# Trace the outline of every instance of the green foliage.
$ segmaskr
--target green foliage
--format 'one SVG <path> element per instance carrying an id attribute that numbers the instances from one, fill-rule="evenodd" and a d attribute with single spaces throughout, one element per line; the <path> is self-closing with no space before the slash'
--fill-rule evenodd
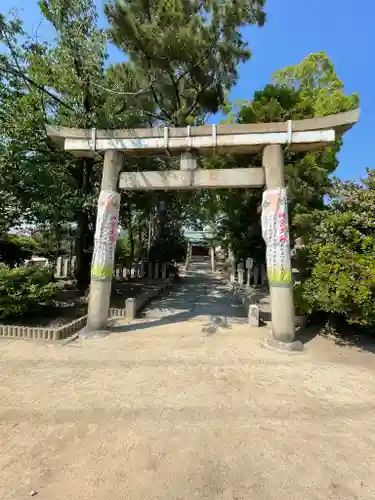
<path id="1" fill-rule="evenodd" d="M 304 284 L 304 296 L 313 310 L 324 311 L 342 316 L 350 322 L 367 327 L 375 326 L 375 260 L 372 256 L 358 254 L 348 249 L 343 249 L 339 246 L 334 244 L 315 246 L 312 250 L 312 259 L 315 264 L 311 276 Z"/>
<path id="2" fill-rule="evenodd" d="M 56 285 L 50 283 L 51 278 L 50 273 L 41 269 L 30 267 L 19 267 L 12 269 L 4 265 L 0 267 L 0 319 L 3 320 L 37 313 L 45 307 L 52 304 L 55 298 L 57 289 Z"/>
<path id="3" fill-rule="evenodd" d="M 14 235 L 4 234 L 0 239 L 0 262 L 1 262 L 10 267 L 22 264 L 25 260 L 30 258 L 34 251 L 34 244 L 33 240 L 29 237 Z"/>
<path id="4" fill-rule="evenodd" d="M 343 91 L 344 86 L 343 82 L 339 79 L 332 62 L 324 51 L 317 53 L 313 53 L 305 57 L 299 64 L 285 68 L 276 72 L 273 76 L 273 81 L 279 86 L 286 86 L 287 88 L 296 89 L 300 92 L 300 100 L 299 107 L 304 108 L 309 108 L 313 111 L 313 116 L 323 116 L 357 108 L 359 101 L 359 95 L 355 93 L 349 96 L 345 95 Z"/>
<path id="5" fill-rule="evenodd" d="M 299 284 L 295 284 L 293 289 L 294 295 L 294 301 L 295 311 L 296 315 L 305 315 L 310 313 L 311 311 L 311 307 L 310 309 L 309 303 L 305 298 L 304 293 L 305 295 L 305 290 L 303 284 L 301 283 L 297 283 Z"/>
<path id="6" fill-rule="evenodd" d="M 260 215 L 257 210 L 261 203 L 261 192 L 248 189 L 246 190 L 236 190 L 220 193 L 221 209 L 221 214 L 217 216 L 216 223 L 216 238 L 225 248 L 230 249 L 235 253 L 237 261 L 243 261 L 250 256 L 257 262 L 263 262 L 265 245 L 262 237 L 260 223 Z M 253 218 L 250 214 L 254 214 Z"/>
<path id="7" fill-rule="evenodd" d="M 171 262 L 173 261 L 180 262 L 184 260 L 186 253 L 186 242 L 182 235 L 183 234 L 178 234 L 168 233 L 170 234 L 161 235 L 157 240 L 151 247 L 149 255 L 149 260 L 153 262 Z"/>
<path id="8" fill-rule="evenodd" d="M 106 4 L 105 11 L 111 26 L 109 31 L 114 43 L 128 55 L 133 69 L 133 78 L 140 88 L 144 87 L 152 98 L 156 106 L 155 119 L 181 126 L 198 122 L 208 113 L 216 113 L 225 102 L 227 93 L 237 81 L 237 65 L 249 59 L 250 53 L 241 31 L 244 26 L 255 24 L 262 26 L 265 21 L 264 0 L 257 0 L 230 2 L 214 2 L 210 0 L 159 0 L 155 2 L 145 2 L 141 0 L 131 0 L 121 1 L 113 0 Z"/>
<path id="9" fill-rule="evenodd" d="M 54 226 L 37 228 L 36 230 L 32 231 L 31 236 L 33 246 L 34 254 L 38 256 L 44 257 L 52 261 L 56 260 L 58 256 L 69 253 L 71 249 L 69 247 L 69 239 L 70 237 L 67 228 L 60 225 L 56 225 Z"/>
<path id="10" fill-rule="evenodd" d="M 342 112 L 358 106 L 358 94 L 344 95 L 343 86 L 336 73 L 333 64 L 324 53 L 310 54 L 300 63 L 277 72 L 273 78 L 273 82 L 254 94 L 252 101 L 243 103 L 237 113 L 237 123 L 275 122 L 305 119 L 332 113 Z M 288 188 L 289 214 L 292 239 L 305 234 L 309 230 L 312 211 L 324 209 L 324 197 L 331 192 L 332 186 L 331 175 L 338 165 L 337 156 L 341 143 L 340 137 L 333 146 L 317 152 L 301 153 L 285 152 L 285 175 Z M 231 246 L 236 255 L 237 260 L 250 256 L 259 261 L 264 260 L 264 245 L 261 236 L 259 207 L 261 203 L 259 193 L 251 190 L 229 190 L 206 196 L 210 208 L 207 212 L 209 218 L 215 217 L 218 241 L 226 246 Z M 208 168 L 226 168 L 234 166 L 262 166 L 261 154 L 251 158 L 233 157 L 214 158 L 208 161 Z"/>
<path id="11" fill-rule="evenodd" d="M 25 260 L 29 259 L 33 255 L 46 258 L 53 261 L 60 255 L 69 253 L 67 246 L 68 233 L 66 228 L 61 227 L 38 228 L 31 231 L 29 235 L 4 234 L 0 239 L 0 261 L 11 267 L 22 264 Z"/>
<path id="12" fill-rule="evenodd" d="M 93 0 L 41 0 L 39 3 L 43 17 L 53 26 L 55 37 L 52 42 L 37 42 L 26 34 L 19 19 L 0 16 L 0 45 L 6 48 L 0 54 L 0 200 L 4 208 L 0 217 L 0 231 L 5 233 L 14 223 L 27 221 L 56 231 L 56 241 L 59 237 L 59 226 L 69 223 L 75 223 L 77 227 L 76 235 L 77 279 L 82 284 L 86 284 L 89 278 L 90 255 L 87 251 L 93 244 L 97 198 L 100 185 L 102 158 L 74 158 L 55 147 L 47 137 L 45 123 L 70 127 L 97 128 L 133 127 L 145 125 L 144 111 L 153 109 L 153 102 L 147 96 L 126 95 L 133 91 L 135 83 L 129 78 L 130 70 L 126 63 L 105 67 L 107 56 L 107 36 L 98 26 L 98 17 Z M 112 89 L 119 86 L 124 96 L 120 99 Z M 137 167 L 131 164 L 129 170 Z"/>
<path id="13" fill-rule="evenodd" d="M 309 275 L 303 284 L 303 295 L 312 310 L 318 310 L 342 316 L 348 321 L 366 327 L 374 327 L 375 321 L 375 170 L 368 170 L 368 177 L 362 184 L 336 181 L 330 205 L 324 210 L 314 213 L 310 221 L 309 231 L 306 230 L 304 254 L 308 256 Z"/>
<path id="14" fill-rule="evenodd" d="M 154 125 L 160 121 L 181 125 L 202 122 L 208 113 L 215 112 L 224 104 L 227 92 L 237 80 L 237 65 L 250 57 L 240 29 L 246 24 L 264 24 L 264 0 L 220 5 L 210 2 L 161 1 L 145 4 L 138 0 L 131 0 L 126 4 L 111 1 L 106 7 L 112 39 L 125 53 L 127 61 L 107 67 L 107 34 L 98 27 L 98 14 L 93 0 L 39 0 L 40 9 L 44 19 L 53 27 L 55 38 L 51 41 L 36 40 L 28 35 L 17 17 L 6 18 L 0 14 L 0 45 L 5 48 L 0 54 L 0 199 L 2 206 L 0 221 L 0 235 L 17 223 L 29 222 L 43 227 L 43 233 L 35 237 L 38 252 L 51 258 L 55 256 L 61 242 L 59 226 L 73 222 L 77 227 L 76 235 L 77 279 L 82 286 L 86 286 L 89 277 L 90 255 L 87 250 L 92 247 L 95 227 L 95 211 L 101 173 L 101 159 L 74 158 L 55 147 L 46 135 L 45 124 L 85 128 L 129 128 Z M 143 193 L 131 196 L 132 211 L 136 212 L 137 220 L 131 215 L 122 218 L 122 224 L 129 230 L 131 259 L 145 247 L 148 217 L 158 202 L 155 196 Z M 143 159 L 136 158 L 127 160 L 126 170 L 170 168 L 173 160 L 161 158 Z"/>
<path id="15" fill-rule="evenodd" d="M 178 203 L 173 203 L 170 199 L 170 204 L 169 206 L 162 204 L 159 209 L 155 222 L 156 222 L 156 229 L 148 256 L 149 260 L 163 262 L 180 261 L 185 258 L 187 243 L 182 231 L 181 216 L 180 208 Z"/>
<path id="16" fill-rule="evenodd" d="M 115 257 L 116 261 L 123 261 L 130 256 L 130 242 L 128 237 L 126 236 L 122 236 L 117 239 L 115 254 Z"/>

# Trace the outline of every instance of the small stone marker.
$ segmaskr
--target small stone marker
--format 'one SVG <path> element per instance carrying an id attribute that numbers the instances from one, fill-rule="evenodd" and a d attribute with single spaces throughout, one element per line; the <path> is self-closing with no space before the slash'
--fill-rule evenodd
<path id="1" fill-rule="evenodd" d="M 249 307 L 249 311 L 248 315 L 249 325 L 251 327 L 259 327 L 259 308 L 257 305 L 253 304 L 252 303 Z"/>
<path id="2" fill-rule="evenodd" d="M 244 269 L 241 267 L 239 267 L 238 272 L 238 283 L 241 287 L 244 283 Z"/>
<path id="3" fill-rule="evenodd" d="M 76 269 L 76 256 L 73 256 L 71 259 L 71 265 L 70 272 L 72 276 L 74 276 Z"/>
<path id="4" fill-rule="evenodd" d="M 66 258 L 64 258 L 62 262 L 63 269 L 62 270 L 62 276 L 63 278 L 67 278 L 69 275 L 69 260 Z"/>
<path id="5" fill-rule="evenodd" d="M 56 277 L 59 278 L 62 276 L 62 258 L 61 256 L 57 258 L 56 269 Z"/>
<path id="6" fill-rule="evenodd" d="M 134 319 L 136 316 L 137 311 L 136 308 L 136 299 L 132 298 L 128 298 L 125 302 L 126 316 L 129 319 Z"/>

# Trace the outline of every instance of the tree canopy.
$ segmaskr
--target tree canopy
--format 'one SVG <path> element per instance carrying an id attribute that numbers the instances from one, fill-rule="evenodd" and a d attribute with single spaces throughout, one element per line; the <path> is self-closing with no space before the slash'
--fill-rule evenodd
<path id="1" fill-rule="evenodd" d="M 266 86 L 240 102 L 231 104 L 229 96 L 239 77 L 238 66 L 252 57 L 243 33 L 245 26 L 262 26 L 266 21 L 265 0 L 231 1 L 187 0 L 110 0 L 103 6 L 109 25 L 107 30 L 100 26 L 98 12 L 93 0 L 38 0 L 41 14 L 54 30 L 53 41 L 30 36 L 17 16 L 0 14 L 0 200 L 2 207 L 0 218 L 0 239 L 3 254 L 18 244 L 18 256 L 31 252 L 25 242 L 7 234 L 13 226 L 31 222 L 36 234 L 33 246 L 53 258 L 63 247 L 68 228 L 74 228 L 78 283 L 84 288 L 88 283 L 101 173 L 102 158 L 76 158 L 56 148 L 46 134 L 45 124 L 84 128 L 121 128 L 200 125 L 217 112 L 226 114 L 225 120 L 239 124 L 303 119 L 337 113 L 356 108 L 360 99 L 357 94 L 347 95 L 333 63 L 323 51 L 307 55 L 300 63 L 276 71 Z M 373 170 L 362 185 L 331 180 L 338 165 L 337 155 L 342 144 L 340 136 L 333 145 L 319 152 L 301 153 L 285 152 L 285 168 L 293 240 L 300 235 L 305 243 L 304 260 L 305 295 L 310 297 L 309 307 L 345 313 L 349 319 L 365 325 L 374 324 L 369 309 L 373 299 L 373 209 Z M 182 226 L 199 222 L 211 226 L 217 243 L 234 252 L 238 261 L 251 256 L 260 263 L 264 260 L 264 246 L 260 226 L 261 191 L 242 189 L 211 192 L 203 190 L 192 193 L 122 193 L 120 221 L 127 234 L 118 247 L 118 255 L 124 258 L 182 258 L 184 243 Z M 202 168 L 227 168 L 261 165 L 261 156 L 226 155 L 200 159 Z M 164 154 L 149 158 L 131 157 L 125 159 L 125 170 L 160 170 L 176 167 L 177 159 Z M 356 291 L 359 302 L 354 306 L 354 298 L 342 299 L 353 275 L 361 288 Z M 108 48 L 111 42 L 123 52 L 123 60 L 116 64 L 109 63 Z M 323 281 L 325 272 L 335 276 L 335 286 L 328 289 Z"/>
<path id="2" fill-rule="evenodd" d="M 227 94 L 238 78 L 237 65 L 251 56 L 240 29 L 249 24 L 264 25 L 264 0 L 230 3 L 177 1 L 167 5 L 164 1 L 149 3 L 136 0 L 128 2 L 110 2 L 104 7 L 110 24 L 107 32 L 98 25 L 98 14 L 93 0 L 39 0 L 39 6 L 42 14 L 54 29 L 55 36 L 53 42 L 36 39 L 26 34 L 18 17 L 0 17 L 0 43 L 4 48 L 0 56 L 0 178 L 5 189 L 0 191 L 4 209 L 1 220 L 1 230 L 5 231 L 18 222 L 29 222 L 45 226 L 45 230 L 59 231 L 63 224 L 72 223 L 76 225 L 77 279 L 83 285 L 87 285 L 95 224 L 95 208 L 101 171 L 101 159 L 76 159 L 55 148 L 46 135 L 45 123 L 72 127 L 125 128 L 154 126 L 163 122 L 178 125 L 203 122 L 209 113 L 214 113 L 224 104 Z M 122 197 L 124 207 L 122 219 L 124 224 L 131 220 L 130 212 L 142 213 L 147 221 L 151 212 L 157 212 L 162 197 L 168 201 L 167 211 L 179 205 L 181 214 L 184 210 L 178 196 L 132 195 L 124 193 Z M 126 160 L 126 170 L 170 168 L 173 159 L 160 157 L 153 159 L 132 158 Z M 108 38 L 124 51 L 124 61 L 118 64 L 108 64 Z"/>
<path id="3" fill-rule="evenodd" d="M 198 0 L 162 0 L 155 2 L 140 0 L 128 0 L 123 2 L 113 1 L 106 4 L 105 9 L 110 25 L 109 33 L 113 41 L 129 58 L 134 80 L 139 86 L 146 85 L 156 107 L 155 119 L 178 126 L 201 122 L 208 113 L 216 113 L 225 102 L 227 94 L 238 79 L 238 64 L 247 61 L 251 54 L 241 31 L 243 27 L 254 24 L 262 26 L 265 21 L 264 0 L 254 0 L 230 2 Z"/>
<path id="4" fill-rule="evenodd" d="M 322 52 L 308 56 L 298 64 L 275 73 L 270 83 L 263 89 L 255 92 L 252 100 L 239 102 L 227 107 L 228 120 L 236 123 L 276 122 L 311 118 L 322 115 L 323 108 L 333 114 L 357 108 L 359 99 L 357 94 L 345 95 L 342 83 L 339 79 L 329 58 Z M 261 262 L 264 260 L 264 243 L 261 236 L 259 211 L 261 202 L 261 194 L 259 190 L 229 190 L 206 193 L 203 199 L 201 217 L 215 221 L 217 240 L 225 246 L 231 246 L 238 259 L 244 260 L 249 256 Z M 317 152 L 299 153 L 285 152 L 285 173 L 288 190 L 289 207 L 293 240 L 304 234 L 312 211 L 324 208 L 326 196 L 332 191 L 332 175 L 338 166 L 337 155 L 342 141 L 339 137 L 334 145 Z M 235 166 L 262 166 L 261 154 L 250 157 L 231 156 L 209 159 L 206 163 L 206 168 L 231 168 Z"/>

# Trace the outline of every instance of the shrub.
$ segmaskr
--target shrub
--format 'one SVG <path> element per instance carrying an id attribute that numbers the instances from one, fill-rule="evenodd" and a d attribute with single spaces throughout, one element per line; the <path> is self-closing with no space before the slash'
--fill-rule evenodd
<path id="1" fill-rule="evenodd" d="M 375 326 L 375 255 L 360 254 L 342 246 L 329 243 L 324 245 L 317 245 L 313 247 L 316 263 L 312 270 L 311 276 L 303 284 L 303 296 L 307 301 L 312 310 L 322 311 L 342 316 L 350 323 L 354 323 L 366 327 Z"/>
<path id="2" fill-rule="evenodd" d="M 336 181 L 330 204 L 323 210 L 314 214 L 311 220 L 313 222 L 306 232 L 304 249 L 301 253 L 305 258 L 304 278 L 301 296 L 308 304 L 312 311 L 322 311 L 340 316 L 348 322 L 367 328 L 375 327 L 375 170 L 367 170 L 368 176 L 362 183 L 344 182 Z"/>
<path id="3" fill-rule="evenodd" d="M 129 237 L 125 236 L 122 236 L 117 239 L 116 246 L 115 257 L 116 261 L 124 261 L 128 258 L 130 257 L 130 242 Z"/>
<path id="4" fill-rule="evenodd" d="M 11 267 L 22 264 L 25 260 L 31 257 L 33 253 L 33 243 L 32 239 L 26 236 L 10 235 L 6 234 L 0 236 L 0 261 Z"/>
<path id="5" fill-rule="evenodd" d="M 304 287 L 302 283 L 299 283 L 294 285 L 294 299 L 295 311 L 296 315 L 302 315 L 309 314 L 311 311 L 311 307 L 309 306 L 309 302 L 305 299 L 304 294 Z"/>
<path id="6" fill-rule="evenodd" d="M 28 314 L 33 314 L 39 311 L 44 307 L 52 304 L 56 296 L 57 289 L 56 285 L 50 282 L 51 275 L 47 270 L 30 267 L 20 267 L 12 269 L 4 265 L 0 267 L 0 319 L 5 319 L 18 316 L 24 316 Z"/>

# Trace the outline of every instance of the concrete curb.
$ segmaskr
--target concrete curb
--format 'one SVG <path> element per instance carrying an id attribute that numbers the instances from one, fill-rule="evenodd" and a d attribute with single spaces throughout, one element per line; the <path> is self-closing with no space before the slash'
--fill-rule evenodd
<path id="1" fill-rule="evenodd" d="M 126 307 L 124 316 L 128 319 L 134 319 L 143 307 L 151 300 L 159 296 L 167 289 L 171 287 L 174 280 L 174 276 L 166 279 L 161 287 L 150 290 L 142 294 L 138 297 L 134 298 L 128 298 L 126 301 Z"/>

